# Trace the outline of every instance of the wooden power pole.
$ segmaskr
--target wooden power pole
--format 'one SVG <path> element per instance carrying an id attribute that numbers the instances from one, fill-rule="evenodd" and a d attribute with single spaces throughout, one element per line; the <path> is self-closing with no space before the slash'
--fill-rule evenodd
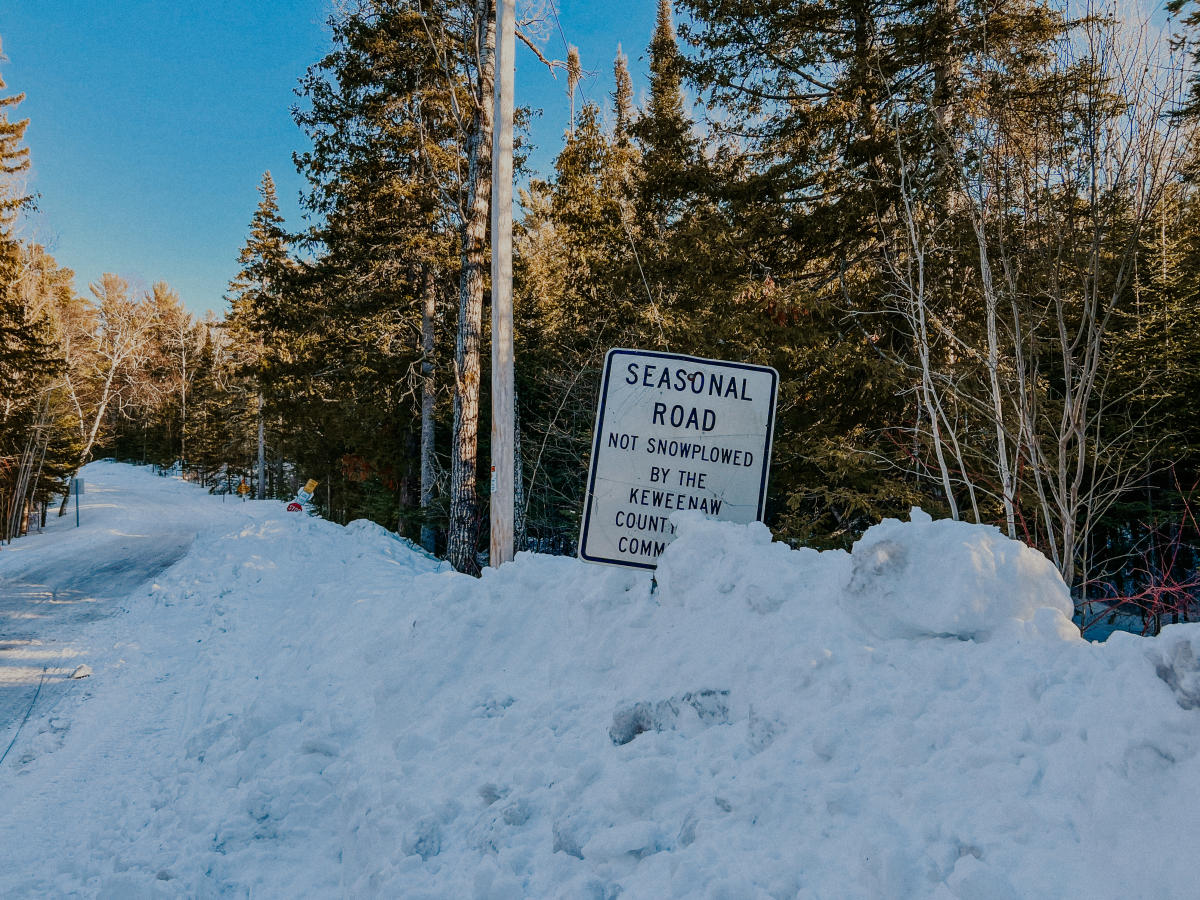
<path id="1" fill-rule="evenodd" d="M 515 0 L 499 0 L 497 4 L 498 24 L 494 89 L 495 111 L 493 138 L 492 206 L 491 215 L 492 257 L 492 400 L 490 522 L 490 565 L 495 567 L 512 560 L 514 553 L 514 451 L 515 440 L 512 263 L 513 117 L 514 101 Z"/>

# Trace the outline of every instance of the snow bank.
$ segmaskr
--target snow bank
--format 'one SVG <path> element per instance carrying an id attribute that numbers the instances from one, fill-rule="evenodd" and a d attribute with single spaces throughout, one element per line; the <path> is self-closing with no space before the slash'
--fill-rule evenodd
<path id="1" fill-rule="evenodd" d="M 1070 620 L 1074 609 L 1068 590 L 1054 566 L 1038 551 L 1003 536 L 998 527 L 970 525 L 950 520 L 934 521 L 918 508 L 913 510 L 910 524 L 890 518 L 869 529 L 853 548 L 854 567 L 843 604 L 853 618 L 879 637 L 909 637 L 937 636 L 984 640 L 996 633 L 1037 619 L 1068 640 L 1079 637 Z"/>
<path id="2" fill-rule="evenodd" d="M 127 603 L 126 629 L 138 639 L 97 656 L 88 691 L 40 723 L 37 748 L 0 767 L 0 787 L 9 809 L 0 837 L 15 862 L 0 869 L 0 894 L 329 896 L 431 898 L 835 898 L 1178 897 L 1195 895 L 1194 863 L 1176 847 L 1200 826 L 1200 625 L 1174 626 L 1156 640 L 1117 635 L 1102 646 L 1083 642 L 1070 624 L 1067 591 L 1044 558 L 989 529 L 915 517 L 872 528 L 850 553 L 788 549 L 760 525 L 735 526 L 684 513 L 652 587 L 647 574 L 528 554 L 478 580 L 456 574 L 371 525 L 339 527 L 258 504 L 230 504 L 179 563 Z M 54 837 L 14 823 L 40 816 L 55 820 Z"/>

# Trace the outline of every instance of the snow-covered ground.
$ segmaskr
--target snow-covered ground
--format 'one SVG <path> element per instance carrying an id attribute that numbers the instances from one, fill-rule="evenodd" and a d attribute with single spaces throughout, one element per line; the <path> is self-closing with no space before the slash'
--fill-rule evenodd
<path id="1" fill-rule="evenodd" d="M 760 526 L 723 525 L 685 514 L 652 590 L 647 574 L 528 554 L 478 580 L 455 574 L 368 522 L 342 527 L 284 511 L 280 503 L 239 503 L 127 466 L 92 464 L 82 528 L 61 524 L 0 550 L 0 592 L 62 576 L 64 587 L 99 596 L 112 580 L 78 581 L 79 564 L 130 579 L 128 535 L 148 535 L 145 573 L 179 558 L 144 584 L 108 588 L 107 614 L 41 622 L 37 596 L 0 600 L 0 648 L 18 630 L 26 653 L 70 650 L 69 658 L 25 656 L 17 686 L 25 708 L 50 662 L 59 692 L 42 694 L 0 770 L 0 897 L 136 897 L 671 898 L 1191 898 L 1200 894 L 1193 844 L 1200 829 L 1200 625 L 1173 626 L 1153 640 L 1118 634 L 1099 645 L 1078 638 L 1065 589 L 1043 557 L 984 528 L 926 519 L 877 525 L 850 553 L 788 550 Z M 80 661 L 95 670 L 90 679 L 64 680 Z M 8 720 L 0 733 L 1 754 L 19 724 Z"/>
<path id="2" fill-rule="evenodd" d="M 40 687 L 37 708 L 46 709 L 71 685 L 68 677 L 81 665 L 88 665 L 90 649 L 97 639 L 91 623 L 123 611 L 121 602 L 133 591 L 183 556 L 204 520 L 189 503 L 178 503 L 179 492 L 192 499 L 195 493 L 177 482 L 142 483 L 133 503 L 126 488 L 100 484 L 90 486 L 63 518 L 51 512 L 47 525 L 50 534 L 34 535 L 0 550 L 0 739 L 0 754 L 9 743 L 6 737 L 30 706 L 31 693 Z M 128 626 L 118 623 L 118 633 Z"/>

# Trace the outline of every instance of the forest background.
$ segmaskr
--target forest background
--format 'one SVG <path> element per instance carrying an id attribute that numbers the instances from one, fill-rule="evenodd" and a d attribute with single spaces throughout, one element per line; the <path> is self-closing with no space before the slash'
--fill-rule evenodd
<path id="1" fill-rule="evenodd" d="M 518 548 L 574 552 L 602 360 L 609 347 L 625 346 L 771 365 L 782 375 L 766 523 L 782 541 L 820 547 L 848 546 L 867 526 L 917 504 L 937 514 L 994 524 L 1045 552 L 1072 587 L 1083 621 L 1116 603 L 1139 614 L 1147 632 L 1197 613 L 1200 360 L 1195 349 L 1200 285 L 1200 200 L 1196 194 L 1195 7 L 1176 2 L 1165 34 L 1122 4 L 959 0 L 661 1 L 648 46 L 649 94 L 636 106 L 626 58 L 614 47 L 614 93 L 604 105 L 575 100 L 585 70 L 577 52 L 547 58 L 550 7 L 519 7 L 523 50 L 567 88 L 571 123 L 550 172 L 523 170 L 516 248 Z M 196 320 L 166 282 L 141 290 L 108 273 L 80 297 L 72 273 L 21 232 L 28 161 L 19 94 L 0 94 L 0 535 L 10 541 L 64 504 L 68 477 L 97 454 L 175 467 L 217 491 L 246 482 L 258 497 L 289 497 L 308 476 L 323 482 L 315 502 L 329 519 L 371 518 L 477 573 L 486 514 L 487 378 L 488 237 L 495 5 L 487 0 L 351 0 L 330 19 L 331 49 L 300 76 L 294 117 L 310 147 L 294 156 L 306 186 L 307 226 L 283 222 L 270 173 L 265 174 L 225 316 Z"/>

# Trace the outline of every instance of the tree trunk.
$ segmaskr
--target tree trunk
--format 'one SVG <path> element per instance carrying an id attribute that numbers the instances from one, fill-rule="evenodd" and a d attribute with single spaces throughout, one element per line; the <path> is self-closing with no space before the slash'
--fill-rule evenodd
<path id="1" fill-rule="evenodd" d="M 526 501 L 523 480 L 523 461 L 521 437 L 521 425 L 516 387 L 514 383 L 513 403 L 514 409 L 514 553 L 526 549 Z"/>
<path id="2" fill-rule="evenodd" d="M 480 63 L 474 110 L 468 144 L 467 208 L 462 227 L 462 268 L 459 293 L 459 318 L 456 338 L 455 389 L 451 462 L 451 491 L 447 558 L 461 573 L 478 574 L 477 548 L 479 523 L 477 485 L 477 468 L 480 378 L 480 345 L 485 271 L 487 266 L 487 237 L 490 220 L 492 103 L 494 68 L 495 24 L 493 3 L 485 1 L 478 3 L 481 18 Z"/>
<path id="3" fill-rule="evenodd" d="M 436 375 L 433 360 L 437 286 L 433 267 L 426 267 L 423 274 L 422 345 L 422 393 L 420 461 L 420 507 L 422 515 L 420 542 L 424 549 L 432 553 L 436 548 L 436 533 L 429 519 L 434 487 L 434 452 L 435 448 L 434 419 L 436 392 Z"/>
<path id="4" fill-rule="evenodd" d="M 1003 399 L 1000 381 L 1000 365 L 998 311 L 998 302 L 993 279 L 984 221 L 984 210 L 973 208 L 971 215 L 978 251 L 980 281 L 985 302 L 987 345 L 986 365 L 988 373 L 992 414 L 996 440 L 995 462 L 997 467 L 1006 522 L 1006 532 L 1009 538 L 1016 539 L 1015 484 L 1009 457 L 1009 442 L 1004 420 Z"/>
<path id="5" fill-rule="evenodd" d="M 80 454 L 78 465 L 81 466 L 87 462 L 93 446 L 95 442 L 108 405 L 112 398 L 112 387 L 117 370 L 117 363 L 112 363 L 106 376 L 99 403 L 97 407 L 90 431 L 87 435 L 84 447 Z"/>
<path id="6" fill-rule="evenodd" d="M 956 106 L 959 94 L 962 63 L 959 31 L 960 17 L 957 0 L 936 0 L 932 30 L 936 38 L 931 45 L 935 48 L 932 61 L 934 88 L 932 97 L 934 126 L 933 135 L 935 162 L 935 190 L 934 201 L 940 209 L 950 212 L 958 209 L 960 198 L 953 189 L 958 173 L 957 162 L 960 157 L 956 143 L 957 113 Z"/>
<path id="7" fill-rule="evenodd" d="M 256 499 L 261 500 L 265 499 L 265 475 L 266 471 L 265 452 L 265 426 L 262 414 L 263 402 L 261 393 L 258 397 L 257 457 L 257 478 Z"/>
<path id="8" fill-rule="evenodd" d="M 181 454 L 181 471 L 186 471 L 187 461 L 186 441 L 187 419 L 187 403 L 188 367 L 186 337 L 182 337 L 180 355 L 181 363 L 181 393 L 180 397 L 181 411 L 181 430 L 180 434 Z"/>
<path id="9" fill-rule="evenodd" d="M 10 512 L 6 526 L 7 538 L 10 542 L 23 534 L 27 522 L 28 514 L 26 509 L 34 460 L 38 453 L 37 443 L 40 439 L 40 425 L 32 429 L 16 470 Z"/>

